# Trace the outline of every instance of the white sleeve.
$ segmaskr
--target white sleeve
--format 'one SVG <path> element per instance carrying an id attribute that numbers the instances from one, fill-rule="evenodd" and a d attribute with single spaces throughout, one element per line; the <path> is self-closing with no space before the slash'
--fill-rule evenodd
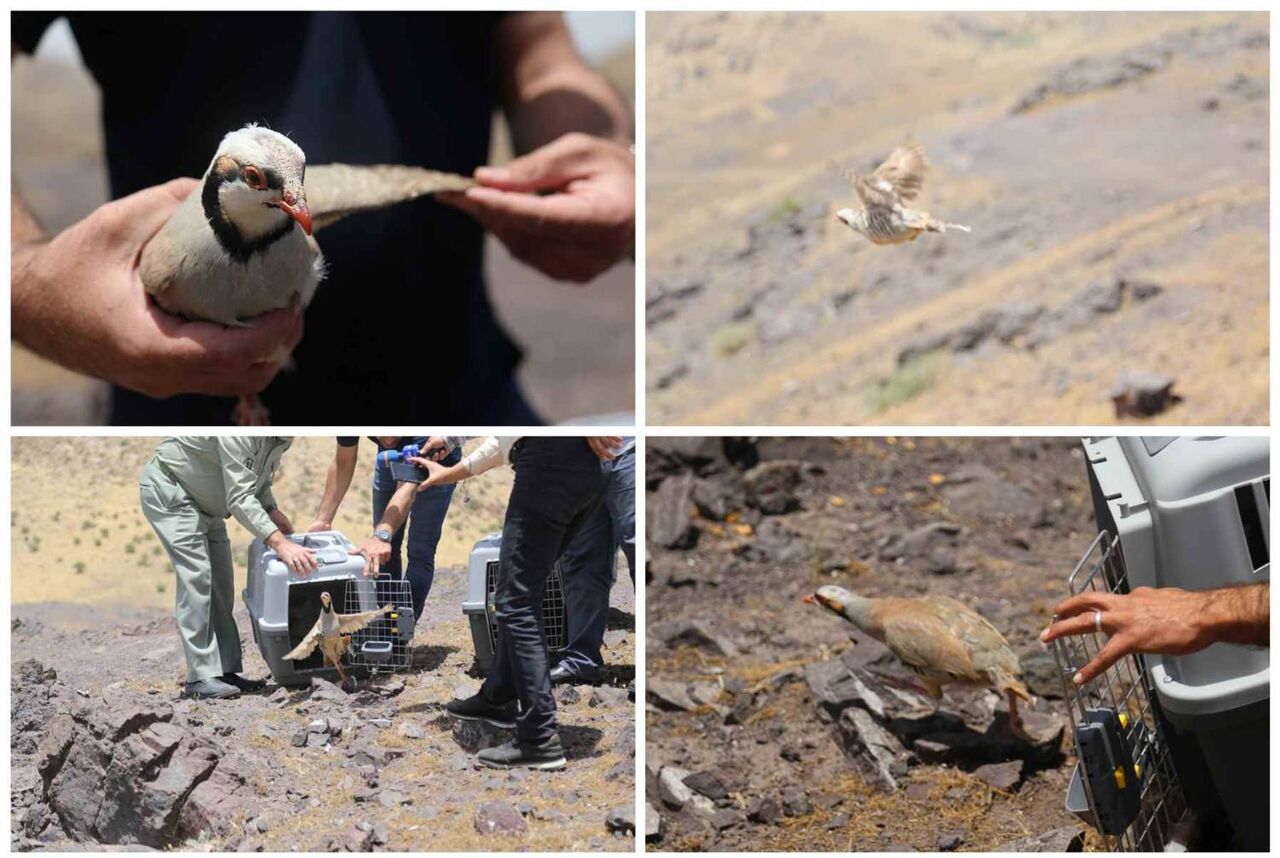
<path id="1" fill-rule="evenodd" d="M 501 464 L 504 459 L 504 453 L 500 439 L 495 436 L 487 436 L 479 446 L 460 461 L 469 476 L 475 476 Z"/>

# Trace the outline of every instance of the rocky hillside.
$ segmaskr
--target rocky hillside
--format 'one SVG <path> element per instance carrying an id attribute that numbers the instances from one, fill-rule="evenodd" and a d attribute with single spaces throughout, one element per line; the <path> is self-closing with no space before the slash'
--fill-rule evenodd
<path id="1" fill-rule="evenodd" d="M 1085 827 L 1062 808 L 1070 772 L 1069 741 L 1063 734 L 1062 689 L 1051 659 L 1035 638 L 1066 591 L 1066 576 L 1095 533 L 1082 455 L 1073 439 L 712 439 L 650 439 L 647 456 L 647 607 L 646 794 L 650 848 L 666 850 L 886 851 L 1080 849 Z M 882 645 L 801 598 L 827 582 L 870 596 L 949 595 L 975 608 L 1008 638 L 1038 703 L 1020 710 L 1030 741 L 1011 733 L 1005 699 L 991 690 L 950 686 L 940 703 L 923 698 L 913 677 Z"/>

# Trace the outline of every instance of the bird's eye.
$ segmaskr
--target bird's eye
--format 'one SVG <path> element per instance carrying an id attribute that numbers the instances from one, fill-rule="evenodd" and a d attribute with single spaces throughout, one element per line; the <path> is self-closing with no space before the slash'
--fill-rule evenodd
<path id="1" fill-rule="evenodd" d="M 246 166 L 243 171 L 243 177 L 246 183 L 251 189 L 262 190 L 266 188 L 266 182 L 262 173 L 258 168 L 251 166 Z"/>

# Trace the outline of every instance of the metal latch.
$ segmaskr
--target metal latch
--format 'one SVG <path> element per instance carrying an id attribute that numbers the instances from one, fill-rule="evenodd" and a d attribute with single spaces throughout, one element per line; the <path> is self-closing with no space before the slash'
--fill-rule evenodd
<path id="1" fill-rule="evenodd" d="M 1134 760 L 1142 758 L 1131 745 L 1131 738 L 1141 745 L 1146 731 L 1141 722 L 1132 726 L 1129 714 L 1108 707 L 1086 708 L 1083 721 L 1076 724 L 1075 733 L 1079 759 L 1068 792 L 1067 809 L 1106 835 L 1122 835 L 1135 819 L 1141 806 L 1142 766 Z M 1088 800 L 1090 794 L 1097 812 L 1095 819 Z"/>

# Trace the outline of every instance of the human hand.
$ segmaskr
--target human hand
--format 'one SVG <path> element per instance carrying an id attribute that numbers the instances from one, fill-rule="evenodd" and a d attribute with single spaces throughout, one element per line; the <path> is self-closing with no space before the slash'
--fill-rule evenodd
<path id="1" fill-rule="evenodd" d="M 290 519 L 278 507 L 267 514 L 272 522 L 279 528 L 280 532 L 287 536 L 293 534 L 295 531 Z"/>
<path id="2" fill-rule="evenodd" d="M 1055 608 L 1054 622 L 1040 634 L 1041 641 L 1047 643 L 1064 636 L 1096 633 L 1099 617 L 1101 630 L 1109 639 L 1093 658 L 1072 677 L 1077 686 L 1088 682 L 1125 656 L 1133 653 L 1184 654 L 1203 649 L 1216 641 L 1212 633 L 1214 614 L 1210 609 L 1213 591 L 1196 592 L 1173 588 L 1140 587 L 1125 595 L 1096 592 L 1087 592 L 1065 600 Z"/>
<path id="3" fill-rule="evenodd" d="M 380 573 L 381 566 L 390 560 L 392 548 L 390 544 L 370 535 L 360 547 L 349 549 L 349 555 L 363 555 L 366 561 L 363 575 L 367 577 L 377 577 Z"/>
<path id="4" fill-rule="evenodd" d="M 289 540 L 280 531 L 276 531 L 266 540 L 267 544 L 276 554 L 278 558 L 291 572 L 304 576 L 319 567 L 313 550 L 299 545 Z"/>
<path id="5" fill-rule="evenodd" d="M 329 531 L 333 529 L 331 521 L 317 519 L 308 526 L 307 531 L 309 533 Z"/>
<path id="6" fill-rule="evenodd" d="M 616 456 L 616 451 L 621 447 L 623 439 L 619 436 L 589 436 L 585 439 L 592 452 L 602 461 L 612 461 Z"/>
<path id="7" fill-rule="evenodd" d="M 448 445 L 446 439 L 441 436 L 433 436 L 422 446 L 422 450 L 426 457 L 434 461 L 438 461 L 446 455 Z"/>
<path id="8" fill-rule="evenodd" d="M 144 290 L 137 268 L 142 249 L 199 183 L 191 179 L 177 179 L 104 205 L 48 241 L 25 242 L 11 249 L 13 337 L 38 353 L 69 368 L 159 398 L 185 393 L 233 396 L 259 392 L 268 385 L 279 369 L 278 354 L 295 346 L 303 334 L 300 303 L 257 317 L 252 327 L 230 328 L 215 323 L 187 321 L 162 311 Z"/>
<path id="9" fill-rule="evenodd" d="M 469 213 L 503 242 L 514 256 L 555 279 L 586 283 L 615 264 L 633 247 L 635 231 L 635 196 L 634 157 L 630 149 L 616 142 L 580 133 L 569 133 L 501 167 L 481 167 L 474 172 L 478 185 L 460 193 L 441 194 L 436 197 Z"/>
<path id="10" fill-rule="evenodd" d="M 418 484 L 416 492 L 420 492 L 440 484 L 443 477 L 448 469 L 443 465 L 431 459 L 420 457 L 409 457 L 409 462 L 428 472 L 428 477 Z"/>

